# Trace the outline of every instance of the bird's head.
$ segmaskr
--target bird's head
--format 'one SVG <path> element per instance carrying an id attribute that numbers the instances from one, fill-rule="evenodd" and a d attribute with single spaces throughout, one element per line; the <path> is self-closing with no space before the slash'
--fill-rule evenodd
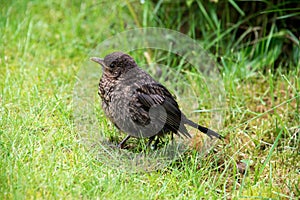
<path id="1" fill-rule="evenodd" d="M 136 67 L 137 65 L 133 58 L 131 57 L 127 54 L 120 52 L 113 52 L 115 53 L 108 54 L 104 59 L 96 57 L 92 57 L 91 60 L 101 65 L 103 69 L 103 73 L 107 76 L 114 78 L 116 78 L 120 76 L 121 74 L 125 73 L 132 68 Z"/>

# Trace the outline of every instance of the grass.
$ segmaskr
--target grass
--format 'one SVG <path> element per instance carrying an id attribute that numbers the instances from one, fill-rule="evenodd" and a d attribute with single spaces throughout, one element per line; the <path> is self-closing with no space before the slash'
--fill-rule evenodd
<path id="1" fill-rule="evenodd" d="M 38 1 L 1 1 L 0 30 L 0 90 L 1 113 L 0 122 L 0 199 L 190 199 L 209 198 L 213 199 L 226 198 L 258 198 L 295 199 L 300 196 L 300 139 L 299 135 L 300 107 L 300 68 L 299 63 L 286 68 L 272 65 L 274 59 L 272 55 L 278 55 L 279 47 L 269 48 L 273 44 L 268 37 L 262 38 L 262 43 L 255 48 L 251 58 L 248 53 L 249 46 L 243 47 L 239 45 L 239 41 L 224 45 L 222 39 L 227 34 L 210 14 L 204 12 L 205 7 L 197 0 L 198 5 L 209 21 L 208 26 L 217 30 L 217 40 L 201 40 L 206 48 L 215 47 L 240 46 L 239 50 L 221 55 L 220 66 L 226 92 L 227 109 L 223 129 L 219 132 L 226 137 L 216 145 L 213 151 L 201 157 L 193 150 L 160 170 L 134 173 L 110 167 L 105 160 L 100 159 L 97 147 L 84 142 L 85 138 L 79 134 L 74 123 L 73 102 L 73 91 L 76 80 L 77 73 L 88 58 L 90 52 L 103 40 L 129 28 L 151 26 L 167 27 L 171 23 L 177 31 L 185 21 L 184 16 L 180 12 L 175 21 L 162 21 L 155 13 L 162 9 L 160 4 L 151 4 L 147 2 L 142 6 L 138 2 L 130 2 L 111 5 L 107 2 L 53 1 L 44 2 Z M 191 91 L 200 96 L 199 109 L 208 109 L 212 106 L 201 97 L 201 77 L 197 77 L 197 84 L 192 84 Z M 100 130 L 117 135 L 116 131 L 104 117 L 99 108 Z M 176 65 L 181 61 L 173 61 L 172 56 L 165 56 L 164 52 L 152 52 L 153 57 L 162 58 L 161 63 Z M 192 73 L 181 63 L 173 70 L 189 78 Z M 141 50 L 132 53 L 140 62 L 148 63 Z M 209 123 L 209 114 L 198 113 L 204 124 Z M 213 36 L 202 26 L 204 36 L 208 38 Z M 187 31 L 192 37 L 197 34 L 191 26 Z M 90 83 L 96 87 L 89 90 L 97 90 L 97 83 Z M 139 5 L 130 7 L 132 3 Z M 218 51 L 216 55 L 224 54 Z M 259 53 L 266 56 L 259 57 Z M 94 143 L 98 142 L 95 136 Z"/>

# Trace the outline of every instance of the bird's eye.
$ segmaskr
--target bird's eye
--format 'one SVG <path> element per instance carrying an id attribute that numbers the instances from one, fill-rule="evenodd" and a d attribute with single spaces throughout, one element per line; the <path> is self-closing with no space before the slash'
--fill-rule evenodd
<path id="1" fill-rule="evenodd" d="M 115 67 L 115 63 L 111 63 L 110 66 L 110 68 L 114 68 Z"/>

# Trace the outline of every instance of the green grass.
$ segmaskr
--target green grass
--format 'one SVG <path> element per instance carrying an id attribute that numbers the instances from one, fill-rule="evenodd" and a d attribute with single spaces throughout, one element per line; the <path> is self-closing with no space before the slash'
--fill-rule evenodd
<path id="1" fill-rule="evenodd" d="M 197 4 L 204 14 L 208 23 L 208 27 L 201 27 L 204 39 L 200 41 L 208 48 L 224 49 L 217 52 L 216 56 L 221 55 L 220 68 L 225 84 L 227 109 L 223 129 L 219 132 L 226 137 L 216 145 L 213 151 L 200 158 L 193 150 L 167 166 L 157 171 L 133 173 L 111 167 L 99 157 L 98 147 L 84 142 L 86 138 L 79 134 L 74 123 L 73 102 L 73 92 L 77 73 L 88 58 L 90 51 L 107 38 L 127 29 L 137 27 L 156 26 L 167 27 L 172 24 L 177 31 L 185 21 L 184 16 L 179 11 L 177 20 L 162 21 L 155 13 L 162 9 L 160 4 L 130 2 L 111 5 L 107 2 L 53 1 L 44 2 L 40 1 L 1 1 L 0 30 L 0 104 L 0 199 L 190 199 L 209 198 L 213 199 L 228 198 L 254 198 L 295 199 L 300 196 L 300 139 L 299 135 L 300 107 L 300 64 L 288 66 L 290 70 L 280 66 L 274 66 L 274 56 L 278 55 L 279 47 L 270 42 L 268 37 L 261 37 L 262 43 L 253 49 L 253 53 L 249 55 L 249 46 L 240 46 L 241 41 L 224 44 L 223 37 L 227 34 L 213 17 L 211 9 L 204 13 L 205 7 L 197 0 Z M 163 52 L 152 52 L 153 57 L 158 55 L 162 63 L 169 64 L 188 79 L 192 74 L 187 68 Z M 199 97 L 199 109 L 209 109 L 211 105 L 203 99 L 201 77 L 197 77 L 197 84 L 191 84 L 191 92 Z M 101 131 L 119 135 L 104 117 L 102 112 L 99 108 L 99 118 Z M 141 50 L 132 53 L 142 63 L 147 63 Z M 198 113 L 204 124 L 209 123 L 210 113 Z M 190 36 L 196 35 L 193 26 L 197 26 L 196 22 L 186 30 Z M 218 30 L 216 40 L 205 28 Z M 226 51 L 228 46 L 239 46 L 239 51 Z M 97 91 L 97 83 L 90 83 L 96 87 L 86 89 Z M 130 8 L 131 3 L 138 5 Z M 97 144 L 97 136 L 93 142 Z"/>

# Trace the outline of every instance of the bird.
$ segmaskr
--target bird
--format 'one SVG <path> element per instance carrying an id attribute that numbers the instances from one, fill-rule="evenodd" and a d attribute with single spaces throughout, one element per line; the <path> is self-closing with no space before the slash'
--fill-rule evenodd
<path id="1" fill-rule="evenodd" d="M 98 87 L 98 94 L 102 101 L 102 108 L 106 116 L 119 130 L 128 135 L 116 146 L 122 149 L 127 141 L 130 137 L 139 138 L 148 138 L 147 146 L 149 146 L 154 142 L 154 148 L 156 148 L 160 137 L 170 133 L 173 140 L 173 133 L 180 137 L 193 138 L 185 127 L 188 125 L 197 129 L 212 138 L 214 137 L 220 139 L 224 138 L 220 134 L 206 127 L 200 125 L 188 119 L 184 113 L 180 109 L 175 97 L 171 94 L 167 88 L 153 78 L 147 72 L 140 68 L 134 59 L 128 54 L 121 52 L 114 52 L 107 55 L 104 58 L 94 57 L 89 58 L 102 66 L 102 75 Z"/>

